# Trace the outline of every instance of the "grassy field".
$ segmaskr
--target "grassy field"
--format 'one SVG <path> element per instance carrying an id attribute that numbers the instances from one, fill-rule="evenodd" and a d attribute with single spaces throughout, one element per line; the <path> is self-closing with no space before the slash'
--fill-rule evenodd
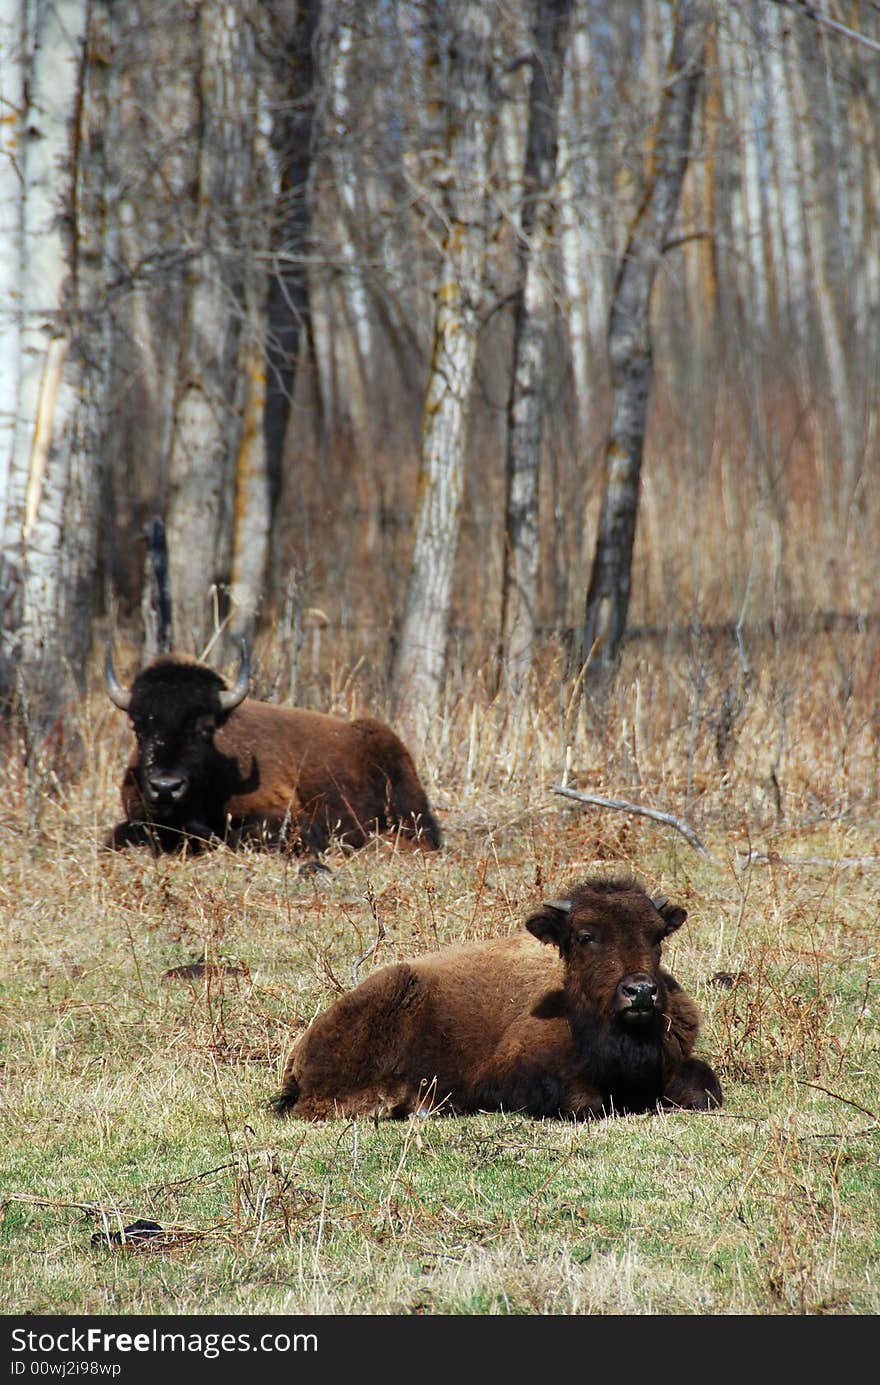
<path id="1" fill-rule="evenodd" d="M 691 640 L 680 648 L 631 646 L 612 694 L 585 702 L 550 661 L 540 684 L 520 700 L 485 695 L 479 682 L 456 687 L 429 743 L 413 748 L 447 838 L 443 853 L 424 857 L 378 841 L 354 856 L 331 855 L 332 876 L 305 877 L 280 857 L 222 851 L 192 861 L 97 850 L 118 814 L 118 782 L 129 744 L 124 721 L 96 688 L 49 760 L 9 744 L 0 771 L 0 910 L 2 914 L 2 1107 L 0 1111 L 0 1274 L 7 1313 L 631 1314 L 872 1314 L 880 1311 L 880 1099 L 877 984 L 880 902 L 876 635 L 853 629 L 755 649 L 746 676 L 733 650 Z M 356 973 L 454 941 L 512 932 L 547 890 L 592 871 L 630 870 L 689 909 L 689 921 L 672 941 L 667 961 L 705 1014 L 701 1050 L 719 1070 L 727 1102 L 719 1114 L 634 1116 L 583 1125 L 502 1115 L 382 1123 L 342 1121 L 311 1127 L 266 1110 L 289 1039 L 344 987 L 383 926 L 386 937 Z M 569 786 L 651 805 L 688 821 L 711 853 L 703 856 L 673 827 L 574 803 L 552 792 L 566 774 Z M 313 691 L 314 702 L 355 714 L 371 701 L 367 675 L 341 672 Z M 112 1245 L 107 1237 L 140 1217 L 161 1224 L 162 1234 L 140 1244 Z M 207 958 L 205 975 L 173 973 Z"/>

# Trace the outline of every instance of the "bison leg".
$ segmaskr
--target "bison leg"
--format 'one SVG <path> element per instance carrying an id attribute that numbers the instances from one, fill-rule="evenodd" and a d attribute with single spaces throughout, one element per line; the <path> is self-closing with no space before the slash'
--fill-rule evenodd
<path id="1" fill-rule="evenodd" d="M 155 832 L 149 824 L 125 820 L 117 824 L 104 841 L 104 850 L 120 850 L 129 847 L 147 846 L 155 857 L 161 853 L 161 847 Z"/>
<path id="2" fill-rule="evenodd" d="M 313 821 L 304 822 L 286 815 L 282 817 L 270 817 L 263 815 L 256 816 L 235 818 L 231 822 L 227 840 L 230 845 L 237 846 L 248 844 L 305 858 L 300 867 L 300 872 L 320 871 L 330 873 L 329 869 L 320 858 L 329 845 L 329 834 Z"/>
<path id="3" fill-rule="evenodd" d="M 205 824 L 198 821 L 191 821 L 182 826 L 172 828 L 165 825 L 143 821 L 125 820 L 117 825 L 106 838 L 104 844 L 105 849 L 116 850 L 132 847 L 147 846 L 154 857 L 167 853 L 178 853 L 186 851 L 192 854 L 199 854 L 210 846 L 219 844 L 220 839 Z"/>
<path id="4" fill-rule="evenodd" d="M 334 1096 L 311 1094 L 302 1095 L 295 1080 L 286 1084 L 278 1094 L 270 1100 L 269 1106 L 280 1116 L 291 1114 L 302 1120 L 313 1121 L 360 1117 L 403 1119 L 418 1109 L 418 1093 L 404 1084 L 393 1084 L 385 1090 L 372 1086 Z"/>
<path id="5" fill-rule="evenodd" d="M 281 1090 L 272 1103 L 279 1115 L 288 1112 L 306 1119 L 326 1119 L 341 1115 L 386 1114 L 417 1099 L 418 1084 L 411 1071 L 419 1055 L 411 1053 L 408 1038 L 413 1031 L 413 1020 L 421 1005 L 418 979 L 408 964 L 395 964 L 379 970 L 335 1001 L 316 1018 L 291 1049 L 284 1068 Z"/>
<path id="6" fill-rule="evenodd" d="M 692 1058 L 674 1071 L 666 1082 L 661 1102 L 665 1109 L 708 1110 L 720 1108 L 723 1100 L 721 1086 L 712 1068 L 700 1059 Z"/>

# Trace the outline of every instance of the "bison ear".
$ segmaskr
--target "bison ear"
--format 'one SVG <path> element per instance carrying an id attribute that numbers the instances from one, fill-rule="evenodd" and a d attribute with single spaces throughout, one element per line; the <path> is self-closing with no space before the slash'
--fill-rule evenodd
<path id="1" fill-rule="evenodd" d="M 663 895 L 654 896 L 651 901 L 663 919 L 666 925 L 665 936 L 679 929 L 687 917 L 687 912 L 684 908 L 671 904 L 667 896 Z"/>
<path id="2" fill-rule="evenodd" d="M 538 910 L 526 919 L 525 926 L 540 942 L 556 945 L 561 951 L 568 937 L 570 930 L 570 915 L 572 907 L 572 901 L 568 899 L 546 901 Z"/>

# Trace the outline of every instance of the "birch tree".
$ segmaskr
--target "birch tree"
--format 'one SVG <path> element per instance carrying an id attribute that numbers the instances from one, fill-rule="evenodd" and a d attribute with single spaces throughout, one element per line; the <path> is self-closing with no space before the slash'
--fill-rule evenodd
<path id="1" fill-rule="evenodd" d="M 0 537 L 3 531 L 17 416 L 22 319 L 21 314 L 20 280 L 24 257 L 23 235 L 22 160 L 24 149 L 27 63 L 22 46 L 24 38 L 23 0 L 1 0 L 0 5 Z"/>
<path id="2" fill-rule="evenodd" d="M 552 196 L 558 146 L 558 113 L 572 0 L 538 0 L 533 33 L 527 145 L 523 183 L 522 215 L 519 229 L 517 287 L 514 308 L 514 345 L 508 409 L 504 567 L 502 578 L 502 661 L 512 688 L 519 689 L 531 666 L 537 625 L 539 555 L 539 487 L 546 339 L 553 303 L 547 254 L 552 241 L 555 204 Z"/>
<path id="3" fill-rule="evenodd" d="M 212 630 L 211 590 L 229 582 L 232 565 L 233 511 L 237 461 L 242 440 L 253 447 L 262 442 L 262 416 L 242 435 L 245 408 L 262 410 L 262 383 L 248 365 L 248 327 L 253 311 L 247 300 L 246 265 L 254 230 L 257 92 L 253 26 L 242 4 L 208 0 L 199 7 L 200 57 L 196 77 L 200 110 L 198 168 L 193 197 L 187 312 L 181 345 L 168 472 L 167 522 L 175 645 L 201 653 Z M 237 479 L 246 483 L 252 451 Z"/>
<path id="4" fill-rule="evenodd" d="M 11 450 L 0 556 L 0 589 L 4 597 L 0 625 L 0 695 L 7 707 L 15 694 L 31 727 L 38 731 L 52 722 L 64 701 L 67 671 L 83 678 L 94 608 L 99 515 L 102 389 L 106 374 L 106 352 L 99 319 L 104 309 L 105 252 L 101 228 L 111 20 L 109 6 L 94 0 L 59 0 L 51 6 L 22 6 L 20 17 L 21 44 L 13 53 L 23 80 L 14 84 L 27 98 L 13 155 L 20 184 L 20 208 L 8 242 L 18 273 L 17 310 L 3 318 L 4 347 L 17 339 L 13 424 L 6 415 L 4 433 Z"/>
<path id="5" fill-rule="evenodd" d="M 649 319 L 652 290 L 658 266 L 675 220 L 689 152 L 693 113 L 702 73 L 708 14 L 707 0 L 681 0 L 669 62 L 649 154 L 644 193 L 629 230 L 612 297 L 608 342 L 612 394 L 610 428 L 606 443 L 603 491 L 593 560 L 585 607 L 583 650 L 594 672 L 614 665 L 623 639 L 630 599 L 632 558 L 637 518 L 644 437 L 653 366 Z"/>
<path id="6" fill-rule="evenodd" d="M 830 272 L 831 253 L 827 234 L 828 218 L 820 180 L 821 154 L 820 130 L 809 118 L 810 106 L 806 75 L 811 34 L 801 30 L 793 48 L 786 43 L 786 63 L 795 115 L 804 204 L 805 239 L 834 410 L 840 439 L 841 467 L 836 477 L 830 469 L 826 474 L 826 505 L 830 517 L 846 526 L 849 507 L 854 499 L 862 462 L 861 430 L 858 410 L 852 393 L 851 370 L 847 355 L 842 309 Z"/>
<path id="7" fill-rule="evenodd" d="M 490 71 L 492 20 L 490 9 L 478 0 L 453 0 L 448 9 L 447 157 L 445 165 L 444 234 L 442 262 L 435 291 L 433 352 L 423 417 L 418 497 L 414 523 L 413 553 L 400 634 L 393 665 L 393 682 L 398 704 L 424 732 L 437 709 L 442 691 L 453 577 L 464 483 L 467 424 L 477 346 L 487 236 L 489 167 L 492 118 Z"/>

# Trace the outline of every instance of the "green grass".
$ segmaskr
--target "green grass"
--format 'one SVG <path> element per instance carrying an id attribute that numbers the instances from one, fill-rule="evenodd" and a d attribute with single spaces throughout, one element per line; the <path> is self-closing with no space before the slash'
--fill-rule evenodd
<path id="1" fill-rule="evenodd" d="M 874 1314 L 880 1309 L 878 1006 L 880 879 L 876 867 L 738 865 L 723 811 L 703 816 L 717 861 L 702 859 L 677 835 L 640 820 L 582 812 L 541 789 L 553 771 L 496 781 L 433 768 L 431 788 L 449 837 L 442 856 L 423 857 L 373 845 L 352 857 L 333 855 L 330 878 L 304 878 L 278 857 L 218 852 L 196 860 L 152 859 L 142 851 L 103 855 L 95 846 L 114 816 L 120 746 L 108 735 L 64 787 L 28 784 L 13 754 L 6 763 L 0 882 L 2 929 L 0 1168 L 0 1267 L 6 1310 L 15 1313 Z M 267 1110 L 289 1039 L 352 978 L 381 921 L 387 936 L 358 972 L 459 939 L 512 931 L 546 890 L 576 874 L 630 867 L 689 909 L 668 961 L 704 1011 L 701 1051 L 716 1064 L 725 1089 L 725 1109 L 712 1115 L 663 1114 L 576 1125 L 509 1114 L 375 1124 L 367 1120 L 308 1126 Z M 837 821 L 749 827 L 752 844 L 790 857 L 870 856 L 877 842 L 874 808 L 865 803 Z M 122 1248 L 91 1240 L 140 1217 L 162 1224 L 163 1238 Z M 643 748 L 641 798 L 671 804 L 660 737 L 654 775 Z M 166 978 L 166 972 L 205 955 L 238 970 L 204 979 Z"/>

